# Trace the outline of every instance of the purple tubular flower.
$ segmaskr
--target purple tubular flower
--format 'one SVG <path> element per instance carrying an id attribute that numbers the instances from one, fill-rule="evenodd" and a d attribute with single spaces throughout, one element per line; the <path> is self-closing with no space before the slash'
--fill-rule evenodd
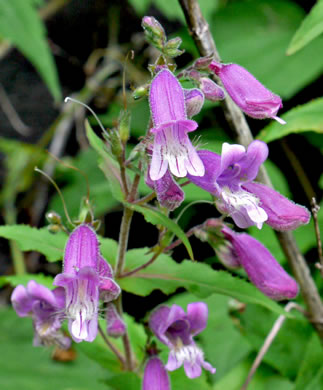
<path id="1" fill-rule="evenodd" d="M 124 335 L 126 331 L 126 325 L 118 313 L 114 304 L 113 303 L 109 303 L 106 308 L 106 309 L 107 331 L 108 335 L 115 338 L 120 337 Z"/>
<path id="2" fill-rule="evenodd" d="M 214 374 L 216 370 L 210 364 L 204 361 L 204 355 L 202 350 L 194 343 L 193 337 L 205 329 L 208 315 L 208 308 L 206 304 L 202 302 L 187 304 L 187 315 L 182 308 L 174 304 L 170 308 L 162 305 L 153 312 L 150 318 L 149 325 L 151 329 L 155 334 L 159 340 L 170 348 L 170 352 L 166 368 L 167 370 L 172 371 L 177 369 L 183 364 L 186 375 L 190 378 L 195 378 L 201 375 L 202 367 Z"/>
<path id="3" fill-rule="evenodd" d="M 145 367 L 143 380 L 142 385 L 142 390 L 171 390 L 168 374 L 162 362 L 157 356 L 152 356 L 148 361 Z"/>
<path id="4" fill-rule="evenodd" d="M 183 191 L 174 180 L 171 174 L 167 170 L 163 177 L 155 181 L 151 180 L 149 176 L 149 170 L 147 173 L 146 184 L 156 192 L 157 198 L 161 206 L 165 207 L 171 211 L 175 210 L 176 208 L 180 206 L 184 199 L 185 195 Z"/>
<path id="5" fill-rule="evenodd" d="M 219 76 L 224 87 L 234 102 L 249 116 L 257 119 L 272 118 L 282 124 L 287 123 L 275 115 L 282 106 L 282 101 L 280 97 L 276 95 L 266 88 L 251 74 L 245 69 L 239 65 L 235 64 L 222 64 L 212 61 L 208 68 Z"/>
<path id="6" fill-rule="evenodd" d="M 247 150 L 242 145 L 230 145 L 226 143 L 223 144 L 221 157 L 215 153 L 205 150 L 198 151 L 198 153 L 205 167 L 205 175 L 202 177 L 196 177 L 188 175 L 189 180 L 218 198 L 216 205 L 220 212 L 230 215 L 238 227 L 245 228 L 255 225 L 260 229 L 265 221 L 276 230 L 292 230 L 303 224 L 307 224 L 310 218 L 310 214 L 306 208 L 296 204 L 286 198 L 274 190 L 263 185 L 252 181 L 256 178 L 260 166 L 266 159 L 268 155 L 268 147 L 264 142 L 258 141 L 252 141 Z"/>
<path id="7" fill-rule="evenodd" d="M 264 142 L 258 141 L 253 141 L 249 146 L 247 152 L 242 145 L 230 145 L 226 143 L 223 144 L 221 156 L 209 151 L 199 151 L 199 155 L 203 162 L 206 172 L 204 176 L 200 178 L 188 175 L 188 178 L 194 183 L 217 197 L 218 197 L 217 206 L 220 211 L 225 214 L 229 214 L 240 228 L 244 228 L 255 225 L 260 229 L 268 217 L 264 209 L 259 206 L 259 200 L 256 196 L 242 188 L 242 184 L 252 181 L 257 175 L 260 166 L 266 159 L 268 155 L 268 147 Z"/>
<path id="8" fill-rule="evenodd" d="M 69 330 L 75 342 L 79 342 L 83 340 L 91 342 L 95 339 L 97 333 L 98 323 L 98 307 L 100 294 L 108 301 L 116 298 L 120 292 L 119 286 L 113 281 L 111 268 L 109 266 L 99 254 L 99 245 L 97 237 L 94 231 L 89 225 L 82 224 L 73 231 L 69 238 L 65 248 L 63 273 L 57 275 L 54 281 L 54 285 L 64 287 L 66 294 L 66 314 L 69 318 Z"/>
<path id="9" fill-rule="evenodd" d="M 152 158 L 150 169 L 150 176 L 153 181 L 157 180 L 163 177 L 167 170 L 168 166 L 172 174 L 179 177 L 184 177 L 189 173 L 194 176 L 203 176 L 204 172 L 204 166 L 195 149 L 189 139 L 187 133 L 195 130 L 198 126 L 196 122 L 187 118 L 185 106 L 184 92 L 179 82 L 169 70 L 165 69 L 159 72 L 153 80 L 151 84 L 149 97 L 151 113 L 154 126 L 150 131 L 155 134 Z"/>
<path id="10" fill-rule="evenodd" d="M 204 96 L 203 92 L 199 89 L 198 88 L 194 88 L 192 89 L 183 89 L 184 93 L 185 103 L 186 110 L 188 118 L 191 118 L 196 115 L 200 112 L 203 106 L 204 102 Z"/>
<path id="11" fill-rule="evenodd" d="M 259 241 L 247 234 L 243 233 L 239 234 L 226 227 L 223 227 L 222 232 L 232 245 L 235 252 L 242 266 L 245 270 L 249 278 L 255 286 L 267 296 L 275 300 L 294 299 L 298 293 L 298 286 L 295 280 L 289 276 L 267 249 Z"/>
<path id="12" fill-rule="evenodd" d="M 13 307 L 18 315 L 19 317 L 32 316 L 35 333 L 33 342 L 35 346 L 46 345 L 57 345 L 64 349 L 68 349 L 71 344 L 71 340 L 60 331 L 62 321 L 64 316 L 65 298 L 65 293 L 63 288 L 57 288 L 52 291 L 45 287 L 31 280 L 26 287 L 19 285 L 15 288 L 11 296 L 11 300 Z"/>
<path id="13" fill-rule="evenodd" d="M 296 204 L 283 196 L 276 191 L 262 184 L 254 182 L 243 184 L 242 188 L 256 196 L 257 196 L 260 201 L 260 207 L 265 211 L 268 216 L 266 223 L 276 230 L 284 231 L 289 230 L 295 230 L 298 226 L 309 223 L 310 217 L 310 213 L 306 207 Z"/>

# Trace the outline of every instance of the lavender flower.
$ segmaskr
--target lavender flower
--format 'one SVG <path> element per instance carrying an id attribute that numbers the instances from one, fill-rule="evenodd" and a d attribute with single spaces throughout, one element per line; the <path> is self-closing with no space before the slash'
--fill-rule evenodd
<path id="1" fill-rule="evenodd" d="M 149 325 L 151 329 L 155 334 L 159 340 L 170 348 L 170 352 L 166 369 L 170 371 L 176 370 L 183 364 L 186 375 L 190 378 L 194 378 L 201 375 L 201 366 L 212 373 L 216 371 L 210 364 L 204 361 L 204 356 L 203 352 L 195 343 L 193 337 L 205 329 L 208 315 L 208 308 L 206 304 L 202 302 L 187 304 L 187 315 L 182 308 L 176 305 L 172 305 L 171 307 L 163 306 L 158 307 L 152 314 L 150 318 Z"/>
<path id="2" fill-rule="evenodd" d="M 142 386 L 142 390 L 170 390 L 170 384 L 168 375 L 161 360 L 156 356 L 152 356 L 148 361 L 145 367 L 143 381 Z"/>
<path id="3" fill-rule="evenodd" d="M 203 92 L 199 89 L 198 88 L 194 88 L 192 89 L 184 89 L 183 92 L 184 90 L 185 105 L 188 118 L 191 118 L 196 115 L 200 112 L 203 106 L 204 102 L 204 96 Z"/>
<path id="4" fill-rule="evenodd" d="M 35 331 L 33 344 L 36 346 L 43 345 L 47 346 L 52 345 L 57 345 L 64 349 L 68 349 L 72 341 L 60 331 L 62 321 L 64 317 L 65 297 L 64 289 L 60 288 L 57 288 L 52 291 L 32 280 L 30 280 L 26 287 L 19 285 L 15 288 L 11 296 L 11 300 L 13 307 L 18 315 L 19 317 L 32 316 L 34 328 Z"/>
<path id="5" fill-rule="evenodd" d="M 106 308 L 106 309 L 107 331 L 108 335 L 116 338 L 124 335 L 126 331 L 126 325 L 125 323 L 118 313 L 114 304 L 113 303 L 109 303 Z"/>
<path id="6" fill-rule="evenodd" d="M 171 211 L 175 209 L 180 206 L 184 199 L 185 195 L 183 191 L 174 180 L 172 176 L 169 172 L 169 170 L 167 170 L 163 177 L 155 181 L 151 180 L 148 172 L 147 171 L 146 184 L 156 192 L 157 198 L 161 206 L 165 207 Z"/>
<path id="7" fill-rule="evenodd" d="M 57 275 L 54 281 L 54 285 L 64 287 L 66 292 L 66 314 L 69 319 L 69 330 L 74 340 L 77 342 L 84 340 L 91 342 L 95 339 L 97 333 L 98 323 L 98 307 L 100 294 L 105 301 L 109 301 L 116 298 L 120 292 L 120 288 L 112 278 L 112 270 L 99 253 L 99 244 L 95 233 L 89 225 L 83 224 L 75 229 L 70 236 L 65 248 L 63 273 Z"/>
<path id="8" fill-rule="evenodd" d="M 282 106 L 282 101 L 280 97 L 276 95 L 266 88 L 251 74 L 245 69 L 239 65 L 235 64 L 222 64 L 212 61 L 208 68 L 219 76 L 224 87 L 232 99 L 245 113 L 251 117 L 259 119 L 270 118 L 277 120 L 281 124 L 287 123 L 275 115 Z"/>
<path id="9" fill-rule="evenodd" d="M 275 300 L 291 299 L 296 297 L 298 293 L 298 286 L 295 280 L 289 276 L 267 249 L 259 241 L 247 234 L 243 233 L 240 234 L 236 233 L 227 227 L 223 227 L 222 232 L 229 243 L 230 250 L 234 252 L 234 256 L 239 259 L 240 264 L 245 270 L 250 280 L 254 283 L 256 287 L 269 297 Z"/>
<path id="10" fill-rule="evenodd" d="M 172 174 L 179 177 L 184 177 L 189 173 L 194 176 L 203 176 L 204 172 L 204 167 L 202 162 L 196 151 L 189 140 L 187 133 L 195 130 L 198 126 L 195 121 L 187 119 L 183 89 L 174 75 L 168 69 L 162 69 L 156 76 L 151 83 L 149 99 L 152 118 L 154 126 L 150 131 L 155 134 L 152 158 L 150 169 L 150 176 L 153 181 L 157 180 L 161 178 L 165 175 L 168 165 Z"/>
<path id="11" fill-rule="evenodd" d="M 226 143 L 223 144 L 221 157 L 215 153 L 205 150 L 199 151 L 198 153 L 202 160 L 206 171 L 204 176 L 200 178 L 194 176 L 188 175 L 188 178 L 194 183 L 219 198 L 216 203 L 219 211 L 225 214 L 229 214 L 240 228 L 246 228 L 255 224 L 260 229 L 265 221 L 271 226 L 280 230 L 289 230 L 294 228 L 309 221 L 310 215 L 306 208 L 295 204 L 273 190 L 253 182 L 257 175 L 260 166 L 266 159 L 268 155 L 268 148 L 266 144 L 260 141 L 253 141 L 246 151 L 244 147 L 240 145 L 230 145 Z"/>

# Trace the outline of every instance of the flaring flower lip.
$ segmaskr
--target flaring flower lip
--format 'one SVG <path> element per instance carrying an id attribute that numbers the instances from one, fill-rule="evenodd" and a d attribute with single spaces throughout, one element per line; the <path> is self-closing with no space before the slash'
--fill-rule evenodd
<path id="1" fill-rule="evenodd" d="M 157 308 L 151 315 L 149 323 L 150 328 L 154 332 L 158 339 L 170 348 L 170 352 L 168 362 L 166 366 L 167 370 L 172 371 L 183 365 L 187 376 L 192 379 L 201 375 L 201 367 L 203 367 L 212 373 L 216 370 L 208 363 L 204 361 L 203 351 L 195 344 L 193 337 L 205 329 L 208 315 L 208 308 L 206 304 L 202 302 L 195 303 L 190 303 L 187 307 L 187 313 L 179 306 L 173 304 L 170 308 L 163 305 Z"/>
<path id="2" fill-rule="evenodd" d="M 170 172 L 176 176 L 180 177 L 184 177 L 189 173 L 192 175 L 202 176 L 204 173 L 204 167 L 201 160 L 188 137 L 187 133 L 195 130 L 198 126 L 196 122 L 187 118 L 184 92 L 177 78 L 167 69 L 163 69 L 156 75 L 151 84 L 149 98 L 151 113 L 153 121 L 153 127 L 150 131 L 155 134 L 151 165 L 150 166 L 150 178 L 154 181 L 161 179 L 165 174 L 169 165 Z"/>

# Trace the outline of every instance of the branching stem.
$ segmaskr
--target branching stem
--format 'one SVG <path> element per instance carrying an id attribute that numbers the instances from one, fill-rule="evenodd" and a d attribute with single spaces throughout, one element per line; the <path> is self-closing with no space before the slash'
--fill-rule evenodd
<path id="1" fill-rule="evenodd" d="M 319 335 L 323 344 L 323 305 L 316 286 L 312 278 L 308 267 L 299 249 L 291 232 L 275 232 L 278 238 L 292 271 L 300 285 L 302 294 L 308 310 L 310 317 L 312 323 Z M 220 62 L 221 60 L 207 23 L 202 14 L 197 0 L 178 0 L 185 15 L 189 30 L 193 38 L 201 56 L 209 56 L 213 55 L 215 60 Z M 223 102 L 223 108 L 225 116 L 234 134 L 237 141 L 244 146 L 248 146 L 253 140 L 252 134 L 244 116 L 240 109 L 233 102 L 228 96 Z M 259 172 L 258 179 L 266 185 L 272 187 L 271 182 L 264 167 Z M 214 77 L 217 82 L 221 84 L 218 78 Z"/>

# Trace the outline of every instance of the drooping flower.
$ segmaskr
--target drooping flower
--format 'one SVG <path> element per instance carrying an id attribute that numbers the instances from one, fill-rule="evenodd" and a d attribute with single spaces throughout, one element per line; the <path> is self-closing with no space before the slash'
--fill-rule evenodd
<path id="1" fill-rule="evenodd" d="M 71 340 L 63 334 L 60 329 L 64 317 L 65 297 L 64 289 L 59 287 L 51 291 L 46 287 L 32 280 L 28 282 L 27 287 L 19 285 L 15 288 L 11 296 L 11 300 L 13 307 L 18 315 L 19 317 L 32 316 L 34 328 L 35 331 L 33 345 L 38 346 L 43 345 L 47 346 L 52 345 L 57 345 L 63 349 L 68 349 L 71 344 Z"/>
<path id="2" fill-rule="evenodd" d="M 246 228 L 255 224 L 260 230 L 264 222 L 275 228 L 281 230 L 289 230 L 294 228 L 309 221 L 310 215 L 306 208 L 292 202 L 275 191 L 263 185 L 253 182 L 257 175 L 260 166 L 266 159 L 268 155 L 268 147 L 264 142 L 258 141 L 254 141 L 248 146 L 247 152 L 242 145 L 230 145 L 226 143 L 223 144 L 221 157 L 215 153 L 206 150 L 202 150 L 198 152 L 203 162 L 206 171 L 204 176 L 200 178 L 188 175 L 188 178 L 194 183 L 212 194 L 218 198 L 216 204 L 220 212 L 230 215 L 239 228 Z"/>
<path id="3" fill-rule="evenodd" d="M 199 89 L 198 88 L 195 88 L 191 89 L 184 89 L 185 107 L 186 107 L 187 117 L 191 118 L 196 115 L 200 112 L 203 106 L 204 102 L 204 96 L 203 92 Z"/>
<path id="4" fill-rule="evenodd" d="M 115 338 L 120 337 L 124 335 L 126 331 L 126 325 L 125 323 L 118 313 L 114 304 L 112 303 L 108 303 L 106 309 L 107 332 L 108 335 Z"/>
<path id="5" fill-rule="evenodd" d="M 219 76 L 224 87 L 234 102 L 249 116 L 257 119 L 272 118 L 282 124 L 287 123 L 277 116 L 277 112 L 282 106 L 282 102 L 281 98 L 273 93 L 265 87 L 251 74 L 244 68 L 236 64 L 223 64 L 212 61 L 208 68 L 218 76 Z"/>
<path id="6" fill-rule="evenodd" d="M 150 318 L 149 325 L 151 329 L 160 341 L 169 347 L 170 351 L 166 368 L 167 370 L 172 371 L 177 369 L 183 365 L 186 375 L 190 378 L 195 378 L 201 375 L 202 367 L 212 373 L 216 371 L 209 363 L 205 361 L 203 351 L 195 344 L 194 337 L 205 329 L 208 315 L 208 308 L 206 304 L 201 302 L 187 304 L 187 314 L 180 306 L 174 305 L 168 307 L 163 305 L 157 308 L 152 314 Z"/>
<path id="7" fill-rule="evenodd" d="M 145 367 L 143 380 L 142 385 L 142 390 L 170 390 L 170 383 L 169 379 L 168 374 L 161 360 L 156 356 L 152 356 L 148 361 Z"/>
<path id="8" fill-rule="evenodd" d="M 151 179 L 155 181 L 163 177 L 169 167 L 171 173 L 179 177 L 184 177 L 189 173 L 194 176 L 202 176 L 204 173 L 204 167 L 202 162 L 191 142 L 188 137 L 187 133 L 195 130 L 198 126 L 196 122 L 187 118 L 184 95 L 183 90 L 179 82 L 173 74 L 168 69 L 163 69 L 156 75 L 151 84 L 149 97 L 151 113 L 154 127 L 150 131 L 155 134 L 150 172 Z"/>
<path id="9" fill-rule="evenodd" d="M 185 195 L 183 191 L 180 187 L 175 181 L 169 171 L 168 169 L 162 178 L 152 181 L 149 175 L 149 170 L 147 173 L 146 184 L 156 192 L 157 198 L 161 206 L 165 207 L 171 211 L 175 209 L 180 206 L 184 199 Z"/>
<path id="10" fill-rule="evenodd" d="M 257 240 L 251 236 L 245 233 L 236 233 L 224 225 L 222 232 L 229 243 L 230 250 L 233 251 L 234 255 L 239 261 L 241 265 L 247 273 L 249 278 L 256 287 L 269 297 L 275 300 L 294 299 L 298 293 L 298 286 L 296 282 L 281 266 L 268 250 Z"/>
<path id="11" fill-rule="evenodd" d="M 98 309 L 100 294 L 104 301 L 110 301 L 118 296 L 120 292 L 120 288 L 112 278 L 112 272 L 111 268 L 100 255 L 98 239 L 94 231 L 88 224 L 82 224 L 73 231 L 69 238 L 65 248 L 63 273 L 57 275 L 54 281 L 54 285 L 64 287 L 66 294 L 66 314 L 69 319 L 69 330 L 74 340 L 77 342 L 84 340 L 90 342 L 94 340 L 97 334 L 98 326 Z"/>

